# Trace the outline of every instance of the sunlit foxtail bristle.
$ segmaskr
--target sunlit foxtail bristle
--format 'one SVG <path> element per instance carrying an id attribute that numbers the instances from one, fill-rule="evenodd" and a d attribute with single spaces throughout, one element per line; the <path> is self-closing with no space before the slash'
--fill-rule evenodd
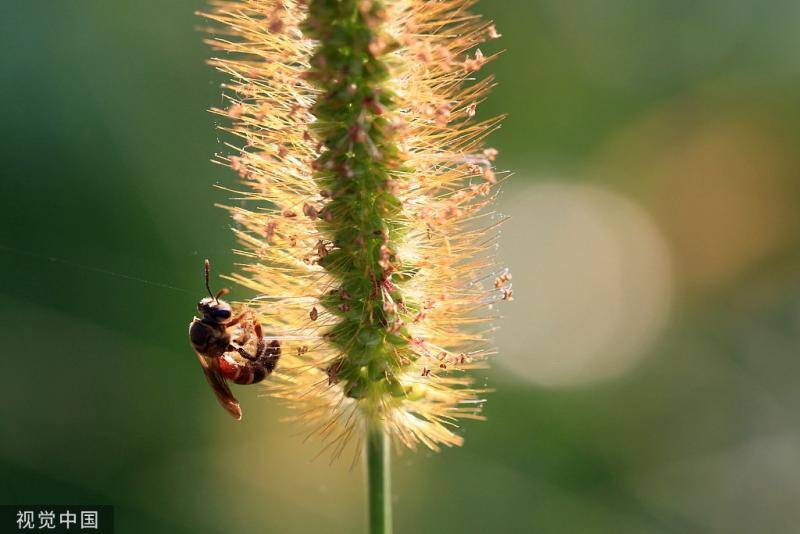
<path id="1" fill-rule="evenodd" d="M 494 26 L 467 11 L 473 0 L 372 0 L 243 0 L 216 2 L 204 17 L 213 23 L 209 42 L 219 53 L 210 63 L 229 76 L 224 109 L 212 110 L 231 119 L 226 130 L 241 141 L 217 160 L 237 172 L 245 188 L 235 194 L 246 203 L 229 207 L 244 262 L 232 279 L 259 295 L 248 304 L 258 313 L 268 334 L 282 341 L 285 353 L 270 385 L 272 394 L 290 402 L 298 419 L 336 455 L 372 419 L 382 420 L 392 438 L 412 448 L 421 443 L 433 449 L 461 444 L 456 420 L 480 417 L 483 390 L 473 387 L 468 371 L 483 367 L 494 351 L 488 342 L 498 301 L 511 299 L 510 274 L 495 266 L 494 254 L 500 218 L 488 210 L 505 175 L 494 171 L 495 150 L 483 148 L 484 139 L 499 126 L 499 118 L 475 122 L 476 109 L 493 85 L 492 78 L 475 79 L 482 66 L 492 59 L 477 48 L 483 41 L 499 36 Z"/>

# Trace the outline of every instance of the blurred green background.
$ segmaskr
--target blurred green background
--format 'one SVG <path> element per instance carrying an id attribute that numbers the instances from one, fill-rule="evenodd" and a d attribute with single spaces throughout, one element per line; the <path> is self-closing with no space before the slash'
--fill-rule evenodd
<path id="1" fill-rule="evenodd" d="M 796 533 L 800 522 L 800 154 L 800 2 L 790 0 L 483 0 L 476 9 L 497 21 L 506 53 L 491 67 L 501 84 L 479 111 L 484 116 L 508 111 L 510 118 L 490 142 L 501 150 L 500 166 L 516 172 L 499 208 L 513 217 L 504 234 L 500 257 L 514 272 L 515 295 L 497 335 L 501 353 L 484 381 L 495 390 L 486 408 L 487 422 L 464 424 L 465 447 L 440 454 L 406 452 L 394 460 L 397 532 Z M 202 291 L 201 259 L 211 257 L 219 273 L 233 269 L 231 222 L 213 204 L 227 199 L 213 184 L 232 184 L 233 174 L 208 162 L 221 147 L 209 107 L 220 103 L 220 77 L 203 63 L 209 53 L 196 29 L 199 1 L 6 0 L 0 8 L 2 135 L 0 258 L 3 401 L 0 405 L 0 503 L 104 503 L 116 505 L 118 532 L 362 532 L 363 524 L 362 472 L 345 461 L 311 460 L 319 449 L 281 421 L 287 410 L 255 391 L 237 390 L 247 417 L 237 425 L 214 403 L 187 342 L 186 329 Z"/>

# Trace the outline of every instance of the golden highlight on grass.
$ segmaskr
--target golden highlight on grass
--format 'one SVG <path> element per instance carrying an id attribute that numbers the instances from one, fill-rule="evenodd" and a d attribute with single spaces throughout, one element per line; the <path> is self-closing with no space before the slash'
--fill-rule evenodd
<path id="1" fill-rule="evenodd" d="M 476 110 L 493 84 L 492 77 L 477 78 L 481 67 L 493 59 L 477 47 L 485 40 L 500 37 L 492 24 L 467 11 L 473 0 L 343 0 L 337 1 L 243 0 L 215 2 L 204 17 L 212 22 L 210 43 L 217 53 L 210 63 L 229 77 L 224 108 L 212 111 L 230 119 L 225 129 L 239 139 L 219 161 L 237 171 L 244 188 L 235 195 L 246 202 L 226 207 L 234 220 L 243 263 L 232 279 L 259 295 L 247 303 L 259 315 L 267 334 L 282 341 L 284 356 L 269 385 L 272 394 L 289 402 L 299 420 L 337 456 L 352 437 L 366 433 L 372 421 L 379 420 L 391 438 L 414 449 L 420 443 L 432 449 L 462 444 L 456 420 L 480 417 L 484 391 L 474 385 L 468 371 L 483 368 L 494 351 L 489 341 L 499 301 L 511 299 L 510 275 L 495 265 L 494 255 L 501 218 L 489 209 L 504 175 L 492 169 L 497 151 L 483 146 L 484 139 L 499 126 L 499 118 L 475 122 Z"/>

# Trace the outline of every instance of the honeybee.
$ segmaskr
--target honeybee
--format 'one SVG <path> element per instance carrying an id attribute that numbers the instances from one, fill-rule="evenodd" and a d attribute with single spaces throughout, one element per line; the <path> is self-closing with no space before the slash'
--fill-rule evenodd
<path id="1" fill-rule="evenodd" d="M 221 405 L 237 420 L 242 419 L 242 412 L 239 404 L 228 386 L 228 381 L 244 385 L 257 383 L 273 372 L 281 355 L 281 348 L 278 340 L 267 341 L 263 335 L 262 326 L 253 312 L 244 306 L 233 318 L 233 308 L 229 303 L 219 298 L 229 291 L 224 288 L 214 295 L 210 288 L 210 262 L 205 260 L 205 283 L 209 296 L 200 300 L 197 307 L 203 318 L 194 317 L 190 324 L 189 333 L 190 341 L 210 385 Z"/>

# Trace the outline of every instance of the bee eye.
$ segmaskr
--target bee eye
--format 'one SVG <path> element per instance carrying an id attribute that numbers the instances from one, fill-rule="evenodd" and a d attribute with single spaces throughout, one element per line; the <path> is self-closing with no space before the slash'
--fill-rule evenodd
<path id="1" fill-rule="evenodd" d="M 231 312 L 230 310 L 222 309 L 218 309 L 214 311 L 214 315 L 216 318 L 223 319 L 227 319 L 231 317 Z"/>

